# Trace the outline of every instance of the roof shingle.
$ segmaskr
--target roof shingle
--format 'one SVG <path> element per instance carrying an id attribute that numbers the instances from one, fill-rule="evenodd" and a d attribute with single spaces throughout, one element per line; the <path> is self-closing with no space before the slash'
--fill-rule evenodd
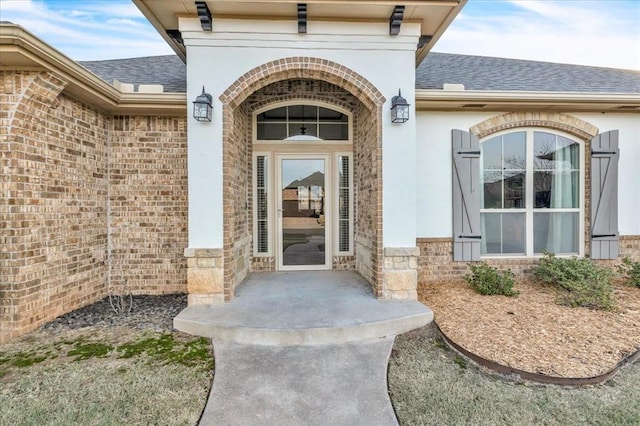
<path id="1" fill-rule="evenodd" d="M 166 55 L 161 56 L 95 61 L 84 61 L 78 62 L 83 66 L 110 84 L 112 84 L 114 79 L 124 83 L 134 84 L 136 87 L 140 84 L 160 84 L 164 86 L 164 92 L 171 92 L 186 93 L 186 66 L 177 55 Z"/>
<path id="2" fill-rule="evenodd" d="M 431 52 L 416 70 L 416 89 L 442 89 L 444 83 L 453 83 L 464 84 L 466 90 L 493 91 L 568 92 L 599 93 L 640 93 L 640 71 L 501 58 Z M 79 62 L 84 66 L 110 84 L 116 79 L 122 82 L 136 85 L 143 84 L 163 84 L 165 92 L 186 92 L 186 66 L 176 55 L 161 56 L 111 60 Z"/>
<path id="3" fill-rule="evenodd" d="M 565 92 L 608 93 L 640 93 L 640 71 L 533 61 L 491 57 L 476 56 L 431 52 L 420 65 L 416 71 L 416 89 L 442 89 L 444 83 L 463 83 L 466 90 L 499 91 Z"/>

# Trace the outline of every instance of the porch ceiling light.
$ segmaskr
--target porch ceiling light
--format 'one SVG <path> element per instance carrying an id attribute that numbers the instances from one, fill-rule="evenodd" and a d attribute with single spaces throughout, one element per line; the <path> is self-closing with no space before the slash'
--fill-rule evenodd
<path id="1" fill-rule="evenodd" d="M 201 121 L 211 122 L 212 118 L 212 96 L 204 91 L 206 90 L 203 85 L 202 93 L 196 99 L 193 103 L 193 115 L 196 120 Z"/>
<path id="2" fill-rule="evenodd" d="M 392 104 L 391 109 L 391 119 L 393 123 L 403 123 L 409 120 L 409 108 L 410 104 L 401 96 L 401 92 L 399 88 L 398 95 L 393 97 L 391 101 Z"/>

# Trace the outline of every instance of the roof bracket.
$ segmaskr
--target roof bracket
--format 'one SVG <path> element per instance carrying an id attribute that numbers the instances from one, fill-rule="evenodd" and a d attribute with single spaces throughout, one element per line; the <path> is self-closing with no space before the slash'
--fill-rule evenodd
<path id="1" fill-rule="evenodd" d="M 418 45 L 418 49 L 420 49 L 422 48 L 428 43 L 432 40 L 433 36 L 429 35 L 421 35 L 419 38 Z"/>
<path id="2" fill-rule="evenodd" d="M 307 34 L 307 3 L 298 3 L 297 8 L 298 30 L 298 34 Z"/>
<path id="3" fill-rule="evenodd" d="M 176 29 L 166 29 L 166 34 L 175 42 L 183 46 L 184 46 L 184 42 L 180 31 Z"/>
<path id="4" fill-rule="evenodd" d="M 197 13 L 201 23 L 202 31 L 212 31 L 212 16 L 210 11 L 205 1 L 195 1 L 195 5 L 197 10 Z"/>
<path id="5" fill-rule="evenodd" d="M 400 29 L 404 14 L 405 6 L 401 5 L 395 5 L 392 13 L 390 17 L 390 21 L 389 34 L 392 35 L 399 35 Z"/>

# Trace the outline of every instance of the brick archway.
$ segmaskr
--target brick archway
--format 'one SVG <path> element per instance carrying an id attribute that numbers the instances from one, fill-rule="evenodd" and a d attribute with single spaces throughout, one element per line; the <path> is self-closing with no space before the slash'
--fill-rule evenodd
<path id="1" fill-rule="evenodd" d="M 598 128 L 589 123 L 570 115 L 553 112 L 512 112 L 493 117 L 483 121 L 470 128 L 470 132 L 481 138 L 494 133 L 501 131 L 519 127 L 538 127 L 549 128 L 559 130 L 575 136 L 586 141 L 598 134 Z"/>
<path id="2" fill-rule="evenodd" d="M 361 201 L 366 198 L 367 208 L 362 204 L 362 216 L 357 222 L 359 226 L 354 233 L 356 257 L 356 268 L 370 283 L 377 298 L 384 296 L 382 275 L 383 271 L 382 220 L 382 108 L 386 99 L 377 88 L 361 75 L 345 66 L 324 59 L 309 57 L 292 57 L 276 60 L 254 68 L 240 77 L 225 90 L 219 98 L 222 103 L 223 131 L 223 216 L 224 299 L 228 301 L 233 297 L 236 287 L 251 270 L 251 240 L 250 225 L 246 218 L 247 206 L 252 202 L 246 197 L 250 183 L 251 141 L 247 134 L 251 124 L 246 101 L 251 95 L 272 84 L 285 81 L 308 80 L 330 83 L 353 95 L 359 104 L 354 117 L 362 129 L 354 138 L 354 158 L 355 174 L 368 181 L 355 184 L 355 194 L 361 193 Z M 363 169 L 358 170 L 358 162 Z"/>
<path id="3" fill-rule="evenodd" d="M 291 79 L 312 79 L 325 81 L 343 88 L 358 98 L 368 109 L 373 110 L 384 103 L 386 99 L 377 88 L 362 76 L 349 68 L 329 60 L 311 57 L 290 57 L 272 61 L 252 69 L 240 77 L 223 92 L 219 98 L 222 103 L 232 108 L 236 108 L 252 93 L 274 82 Z"/>

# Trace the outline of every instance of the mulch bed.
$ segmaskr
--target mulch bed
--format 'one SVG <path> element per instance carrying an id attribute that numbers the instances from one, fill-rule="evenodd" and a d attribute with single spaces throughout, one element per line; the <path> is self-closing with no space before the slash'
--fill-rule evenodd
<path id="1" fill-rule="evenodd" d="M 434 310 L 436 323 L 449 338 L 465 349 L 486 359 L 520 370 L 552 376 L 578 378 L 591 377 L 607 373 L 626 357 L 640 349 L 640 290 L 619 283 L 615 285 L 616 310 L 611 312 L 599 311 L 583 308 L 572 308 L 556 304 L 556 292 L 553 288 L 532 282 L 521 282 L 514 288 L 520 292 L 519 297 L 491 296 L 479 295 L 465 282 L 420 285 L 418 291 L 420 301 Z"/>

